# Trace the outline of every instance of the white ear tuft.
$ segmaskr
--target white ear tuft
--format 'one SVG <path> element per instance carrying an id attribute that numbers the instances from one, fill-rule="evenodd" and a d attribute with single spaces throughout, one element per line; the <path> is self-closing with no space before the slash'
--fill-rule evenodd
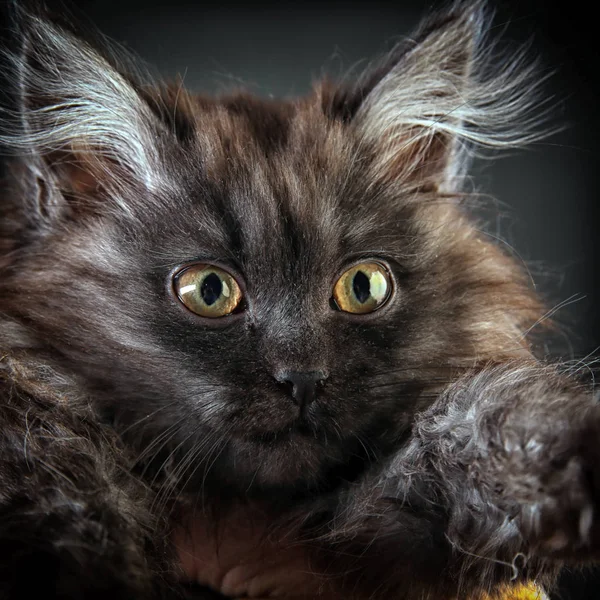
<path id="1" fill-rule="evenodd" d="M 389 177 L 395 176 L 391 171 L 401 168 L 405 176 L 421 174 L 425 177 L 437 177 L 436 187 L 449 190 L 458 188 L 470 157 L 480 148 L 512 148 L 525 145 L 546 136 L 549 132 L 540 127 L 548 118 L 548 104 L 540 100 L 540 87 L 546 78 L 538 75 L 537 64 L 526 61 L 525 49 L 510 58 L 498 56 L 495 44 L 486 44 L 485 34 L 491 20 L 479 3 L 456 3 L 455 8 L 424 23 L 410 48 L 368 94 L 357 111 L 355 122 L 365 139 L 377 145 L 380 157 L 380 170 Z M 429 163 L 435 164 L 437 174 L 423 167 Z"/>
<path id="2" fill-rule="evenodd" d="M 12 86 L 20 96 L 17 110 L 0 118 L 0 142 L 15 153 L 33 155 L 39 157 L 58 156 L 60 161 L 77 165 L 79 174 L 85 172 L 90 177 L 104 179 L 108 186 L 117 186 L 128 179 L 154 190 L 160 183 L 160 164 L 157 141 L 161 134 L 161 124 L 134 85 L 102 54 L 67 30 L 38 15 L 22 14 L 22 50 L 19 54 L 10 52 L 7 57 L 13 77 Z"/>

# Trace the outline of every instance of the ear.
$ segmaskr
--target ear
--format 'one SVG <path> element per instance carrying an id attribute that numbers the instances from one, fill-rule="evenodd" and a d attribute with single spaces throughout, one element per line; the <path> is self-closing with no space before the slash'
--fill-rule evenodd
<path id="1" fill-rule="evenodd" d="M 542 137 L 537 132 L 539 120 L 531 114 L 542 79 L 534 80 L 535 65 L 525 65 L 522 52 L 510 59 L 494 56 L 494 47 L 484 44 L 491 17 L 485 13 L 482 2 L 456 2 L 453 7 L 426 20 L 412 38 L 399 45 L 381 62 L 368 70 L 355 85 L 341 85 L 328 105 L 331 115 L 350 122 L 362 140 L 373 149 L 375 176 L 380 179 L 401 182 L 410 186 L 452 193 L 459 189 L 471 157 L 478 147 L 515 147 Z M 490 58 L 496 59 L 491 69 Z"/>
<path id="2" fill-rule="evenodd" d="M 170 133 L 143 97 L 143 85 L 118 67 L 118 58 L 109 51 L 99 50 L 83 40 L 66 24 L 57 24 L 40 10 L 31 13 L 16 8 L 14 17 L 15 47 L 20 50 L 5 52 L 9 65 L 12 109 L 0 116 L 0 142 L 19 158 L 14 170 L 21 183 L 21 193 L 39 220 L 47 220 L 67 211 L 73 211 L 90 206 L 102 196 L 104 204 L 117 203 L 127 188 L 155 192 L 163 185 L 163 168 L 159 159 L 161 148 Z"/>

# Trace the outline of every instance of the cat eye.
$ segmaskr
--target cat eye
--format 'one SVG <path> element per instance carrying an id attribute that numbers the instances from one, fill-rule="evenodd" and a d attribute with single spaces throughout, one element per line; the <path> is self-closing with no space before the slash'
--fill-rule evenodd
<path id="1" fill-rule="evenodd" d="M 385 304 L 392 292 L 392 280 L 386 268 L 381 264 L 374 262 L 361 263 L 350 268 L 339 278 L 334 287 L 333 294 L 333 299 L 337 307 L 342 311 L 355 314 L 363 314 L 373 312 Z"/>
<path id="2" fill-rule="evenodd" d="M 180 301 L 191 311 L 203 317 L 214 318 L 224 317 L 233 313 L 240 304 L 242 299 L 242 293 L 240 287 L 234 277 L 226 271 L 213 265 L 198 264 L 186 268 L 175 276 L 174 283 L 174 289 Z"/>

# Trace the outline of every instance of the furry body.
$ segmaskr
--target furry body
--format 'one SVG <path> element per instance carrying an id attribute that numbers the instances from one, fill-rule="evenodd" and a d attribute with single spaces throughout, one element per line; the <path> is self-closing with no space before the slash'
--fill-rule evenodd
<path id="1" fill-rule="evenodd" d="M 598 465 L 596 443 L 600 415 L 590 391 L 565 372 L 537 361 L 527 335 L 545 313 L 520 268 L 482 233 L 469 215 L 464 181 L 469 159 L 478 147 L 513 147 L 534 140 L 536 80 L 519 57 L 486 71 L 491 52 L 480 40 L 486 23 L 480 6 L 459 5 L 426 21 L 415 36 L 354 82 L 320 83 L 308 98 L 274 102 L 241 94 L 220 98 L 195 97 L 178 86 L 150 86 L 119 57 L 82 41 L 70 28 L 38 13 L 21 15 L 21 52 L 8 55 L 17 107 L 4 123 L 2 140 L 13 152 L 1 205 L 0 266 L 2 436 L 0 541 L 7 554 L 19 526 L 20 549 L 1 564 L 7 597 L 19 597 L 21 580 L 13 575 L 36 558 L 54 567 L 58 597 L 79 598 L 109 592 L 124 598 L 178 596 L 177 568 L 166 538 L 173 501 L 200 503 L 226 515 L 228 502 L 272 501 L 274 527 L 290 527 L 314 554 L 314 561 L 348 596 L 443 600 L 462 594 L 476 598 L 519 580 L 551 584 L 562 562 L 592 560 L 597 550 Z M 191 313 L 173 295 L 173 277 L 183 265 L 212 263 L 231 272 L 244 291 L 240 311 L 211 321 Z M 393 281 L 393 295 L 384 307 L 368 315 L 348 315 L 331 306 L 331 287 L 347 267 L 365 260 L 381 261 Z M 316 399 L 302 415 L 277 376 L 281 371 L 324 374 Z M 73 576 L 75 563 L 87 577 Z M 507 113 L 520 127 L 506 126 Z"/>

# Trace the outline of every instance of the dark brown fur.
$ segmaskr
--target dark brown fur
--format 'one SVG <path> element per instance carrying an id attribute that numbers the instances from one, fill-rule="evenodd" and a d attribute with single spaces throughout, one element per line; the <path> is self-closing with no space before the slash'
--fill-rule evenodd
<path id="1" fill-rule="evenodd" d="M 225 512 L 229 501 L 273 501 L 274 526 L 303 523 L 298 535 L 314 548 L 315 560 L 352 597 L 447 600 L 460 592 L 475 599 L 517 579 L 551 583 L 563 560 L 582 561 L 597 557 L 598 465 L 594 443 L 600 424 L 592 394 L 570 375 L 536 360 L 528 334 L 545 312 L 519 265 L 481 231 L 470 215 L 463 177 L 474 143 L 502 147 L 528 141 L 530 134 L 489 131 L 511 92 L 491 102 L 489 93 L 514 84 L 506 74 L 477 82 L 478 37 L 484 22 L 480 6 L 459 5 L 426 22 L 416 37 L 354 83 L 320 83 L 307 98 L 287 101 L 262 100 L 243 93 L 214 99 L 192 96 L 178 85 L 150 88 L 111 54 L 93 48 L 42 13 L 20 14 L 22 54 L 8 55 L 18 111 L 4 125 L 4 142 L 13 153 L 0 206 L 0 328 L 1 365 L 0 498 L 0 589 L 14 599 L 23 594 L 21 572 L 35 559 L 49 565 L 45 575 L 56 580 L 57 598 L 178 596 L 177 571 L 166 539 L 173 502 L 199 502 Z M 183 264 L 212 261 L 236 275 L 246 297 L 241 311 L 212 323 L 186 310 L 173 293 L 172 276 Z M 392 300 L 371 315 L 351 315 L 332 309 L 331 290 L 340 273 L 359 260 L 381 260 L 395 280 Z M 276 375 L 285 370 L 326 373 L 326 382 L 303 419 Z M 395 91 L 407 88 L 422 102 L 423 115 L 411 116 L 415 106 L 390 108 Z M 9 556 L 18 527 L 18 550 Z"/>

